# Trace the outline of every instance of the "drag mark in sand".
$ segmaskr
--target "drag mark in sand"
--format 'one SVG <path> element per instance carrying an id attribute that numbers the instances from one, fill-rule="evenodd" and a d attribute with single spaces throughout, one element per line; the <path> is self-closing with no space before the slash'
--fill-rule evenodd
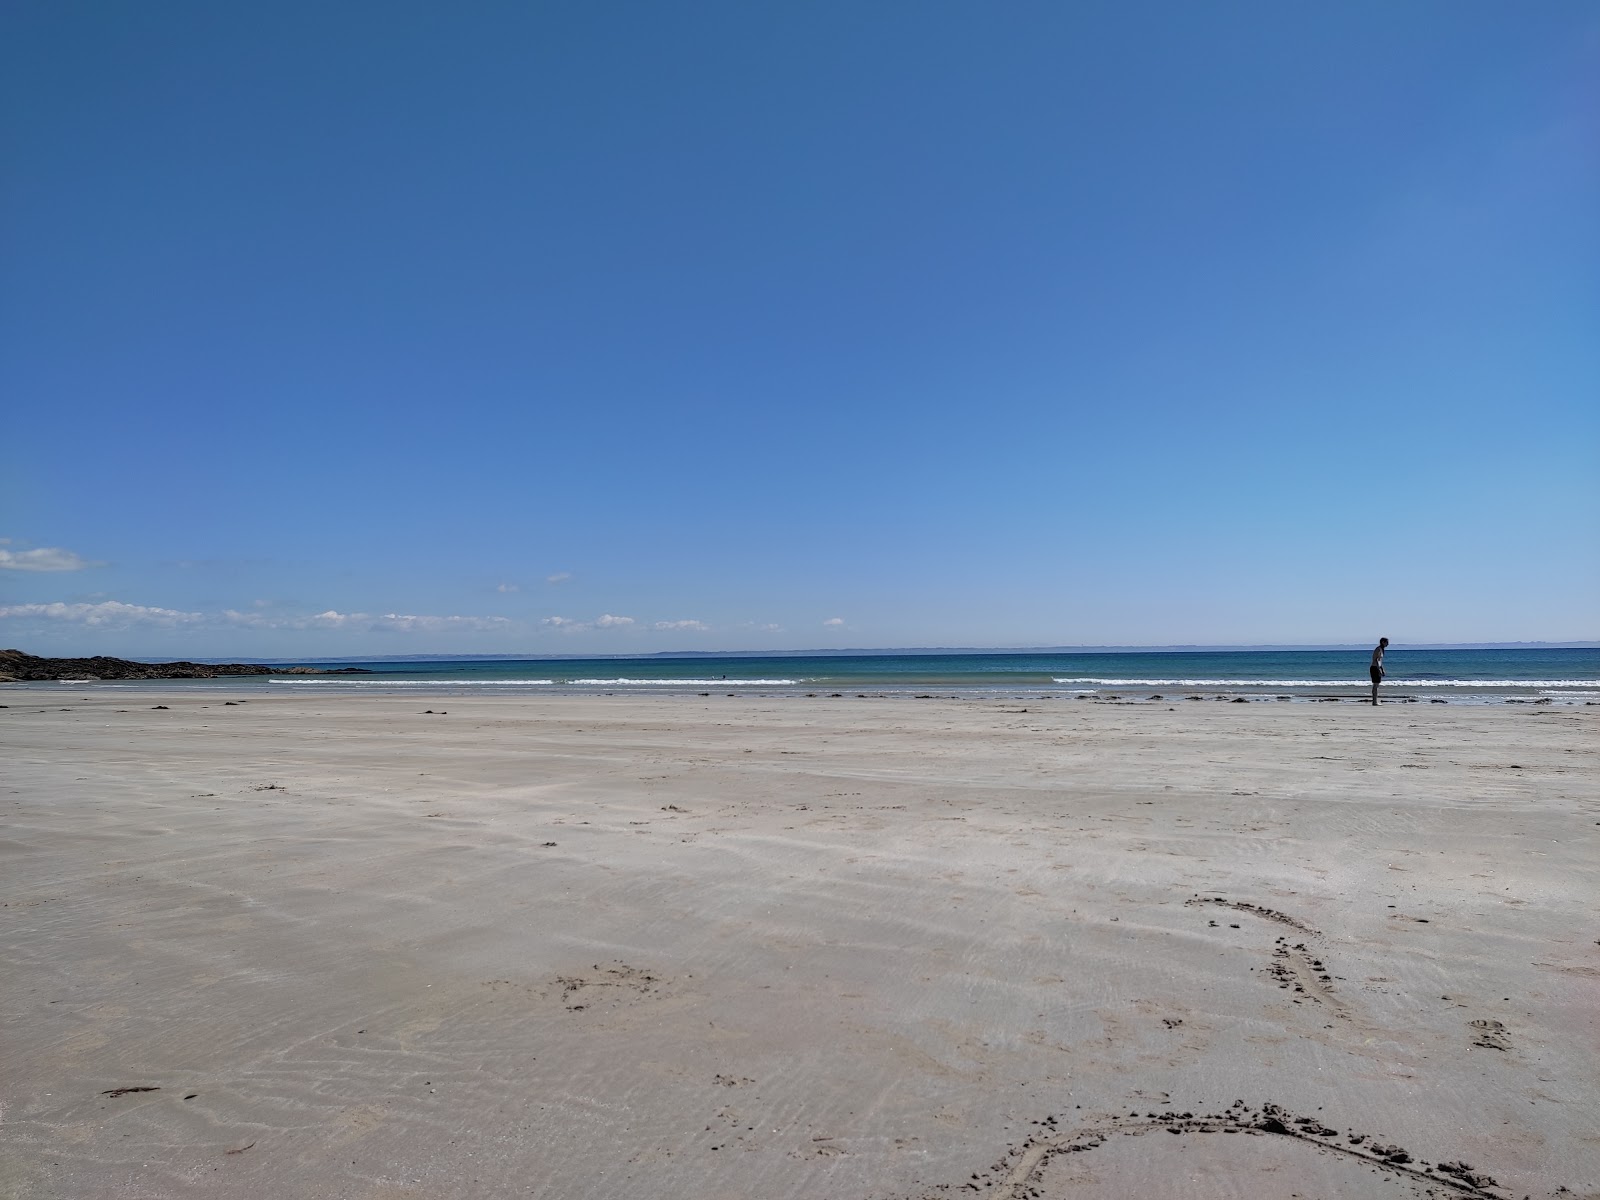
<path id="1" fill-rule="evenodd" d="M 1470 1200 L 1505 1200 L 1495 1179 L 1462 1161 L 1442 1161 L 1434 1165 L 1417 1161 L 1403 1148 L 1351 1130 L 1339 1141 L 1340 1133 L 1313 1117 L 1297 1116 L 1269 1101 L 1255 1109 L 1237 1100 L 1225 1112 L 1211 1114 L 1134 1112 L 1071 1131 L 1057 1132 L 1055 1116 L 1038 1123 L 1050 1132 L 1027 1139 L 991 1169 L 995 1178 L 986 1180 L 976 1174 L 958 1189 L 1005 1200 L 1022 1200 L 1039 1195 L 1046 1167 L 1053 1158 L 1096 1150 L 1114 1136 L 1135 1137 L 1162 1131 L 1175 1135 L 1216 1133 L 1285 1139 L 1312 1148 L 1314 1153 L 1342 1157 L 1410 1184 L 1423 1184 L 1429 1197 L 1464 1197 Z M 1251 1154 L 1250 1142 L 1238 1142 L 1229 1147 L 1236 1153 Z M 1067 1194 L 1055 1186 L 1050 1186 L 1051 1195 Z"/>
<path id="2" fill-rule="evenodd" d="M 1316 936 L 1318 931 L 1293 917 L 1279 911 L 1245 901 L 1232 901 L 1220 896 L 1206 897 L 1197 895 L 1184 902 L 1186 906 L 1196 907 L 1210 905 L 1223 907 L 1246 913 L 1289 926 L 1304 934 Z"/>
<path id="3" fill-rule="evenodd" d="M 1322 959 L 1309 950 L 1304 942 L 1291 943 L 1288 938 L 1279 936 L 1275 940 L 1268 972 L 1282 990 L 1293 990 L 1295 1004 L 1307 999 L 1332 1009 L 1338 1016 L 1348 1018 L 1346 1007 L 1334 993 L 1332 976 Z M 1249 902 L 1229 900 L 1221 896 L 1205 897 L 1197 896 L 1185 901 L 1186 907 L 1217 906 L 1259 917 L 1291 928 L 1310 937 L 1321 936 L 1316 929 L 1285 913 Z"/>
<path id="4" fill-rule="evenodd" d="M 1329 1007 L 1342 1017 L 1348 1017 L 1344 1004 L 1333 994 L 1332 978 L 1321 959 L 1314 956 L 1303 943 L 1290 944 L 1286 938 L 1280 937 L 1275 940 L 1272 962 L 1268 970 L 1282 989 L 1292 988 L 1298 995 Z M 1301 1002 L 1297 996 L 1295 1003 Z"/>

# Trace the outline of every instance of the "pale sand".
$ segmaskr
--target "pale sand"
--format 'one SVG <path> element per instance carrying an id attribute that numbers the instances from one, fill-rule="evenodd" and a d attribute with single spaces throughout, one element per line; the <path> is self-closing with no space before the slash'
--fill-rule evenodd
<path id="1" fill-rule="evenodd" d="M 723 697 L 253 698 L 240 706 L 178 690 L 92 691 L 0 689 L 3 949 L 0 1194 L 10 1197 L 923 1197 L 1260 1197 L 1595 1194 L 1600 1185 L 1599 709 L 1418 705 L 1161 703 Z M 1268 1100 L 1337 1131 L 1324 1141 L 1251 1130 Z M 1431 1184 L 1418 1165 L 1461 1160 L 1499 1180 L 1501 1190 Z M 1377 1141 L 1410 1151 L 1412 1176 L 1361 1157 Z"/>

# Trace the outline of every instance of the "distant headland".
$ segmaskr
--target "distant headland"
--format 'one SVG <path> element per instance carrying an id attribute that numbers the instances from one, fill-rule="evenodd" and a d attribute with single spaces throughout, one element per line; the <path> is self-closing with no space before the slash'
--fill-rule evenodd
<path id="1" fill-rule="evenodd" d="M 124 680 L 186 679 L 230 676 L 371 674 L 367 669 L 355 667 L 329 669 L 305 666 L 275 666 L 235 663 L 213 664 L 186 661 L 148 663 L 103 656 L 83 658 L 42 658 L 14 649 L 0 650 L 0 682 L 22 682 L 59 680 L 88 681 L 113 679 Z"/>

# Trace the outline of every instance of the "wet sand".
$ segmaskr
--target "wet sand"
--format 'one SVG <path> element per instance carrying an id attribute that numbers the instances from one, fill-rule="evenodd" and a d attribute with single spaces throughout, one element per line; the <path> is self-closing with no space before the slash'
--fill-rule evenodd
<path id="1" fill-rule="evenodd" d="M 1594 1196 L 1600 1193 L 1600 763 L 1600 710 L 1492 706 L 699 697 L 226 697 L 152 685 L 142 690 L 0 689 L 0 948 L 0 1197 L 860 1197 Z"/>

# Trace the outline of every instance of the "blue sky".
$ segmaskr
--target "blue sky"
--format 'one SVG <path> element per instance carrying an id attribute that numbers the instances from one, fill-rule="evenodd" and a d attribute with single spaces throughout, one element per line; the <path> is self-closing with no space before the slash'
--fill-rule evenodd
<path id="1" fill-rule="evenodd" d="M 0 306 L 0 643 L 42 653 L 306 655 L 959 645 L 1571 640 L 1600 637 L 1600 10 L 1590 3 L 1111 4 L 1007 3 L 198 4 L 17 3 L 0 55 L 4 107 Z"/>

